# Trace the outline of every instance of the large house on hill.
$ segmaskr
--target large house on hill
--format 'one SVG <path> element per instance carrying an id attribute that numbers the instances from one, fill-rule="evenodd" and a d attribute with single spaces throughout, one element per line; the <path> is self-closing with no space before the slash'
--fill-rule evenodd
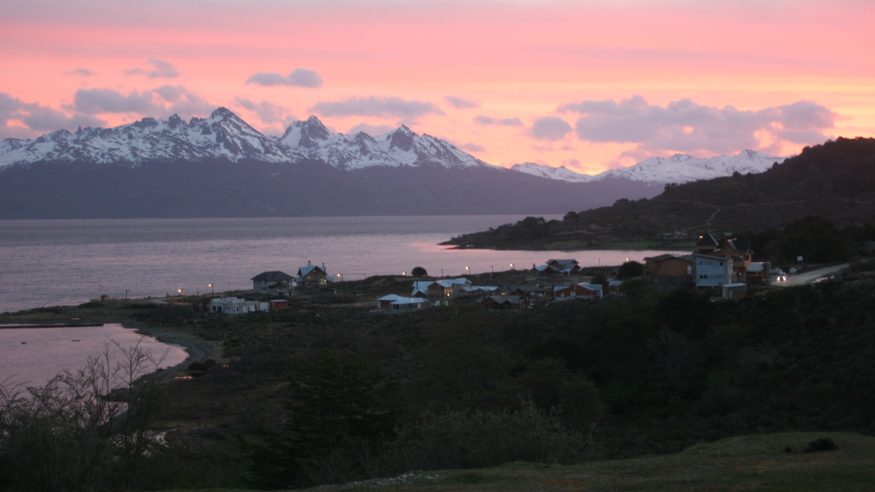
<path id="1" fill-rule="evenodd" d="M 297 273 L 299 284 L 308 287 L 323 286 L 327 285 L 327 271 L 323 262 L 321 267 L 318 265 L 314 265 L 308 261 L 308 264 L 299 268 Z"/>
<path id="2" fill-rule="evenodd" d="M 296 286 L 297 282 L 296 278 L 281 271 L 268 271 L 255 276 L 251 279 L 253 283 L 253 291 L 264 293 L 289 294 Z"/>

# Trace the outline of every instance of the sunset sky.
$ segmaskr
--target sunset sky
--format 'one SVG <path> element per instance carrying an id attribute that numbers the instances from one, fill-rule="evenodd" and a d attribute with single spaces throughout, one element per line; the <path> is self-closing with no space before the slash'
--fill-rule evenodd
<path id="1" fill-rule="evenodd" d="M 4 0 L 0 17 L 0 137 L 32 137 L 54 129 L 127 123 L 145 116 L 206 116 L 217 106 L 227 106 L 265 134 L 279 134 L 290 121 L 314 114 L 337 131 L 364 130 L 377 134 L 404 123 L 416 131 L 445 138 L 486 161 L 502 165 L 531 161 L 592 173 L 652 156 L 683 152 L 701 156 L 732 153 L 751 148 L 783 156 L 836 136 L 875 136 L 875 2 L 864 0 L 607 1 L 516 0 L 512 1 L 172 0 L 123 1 L 115 0 Z"/>

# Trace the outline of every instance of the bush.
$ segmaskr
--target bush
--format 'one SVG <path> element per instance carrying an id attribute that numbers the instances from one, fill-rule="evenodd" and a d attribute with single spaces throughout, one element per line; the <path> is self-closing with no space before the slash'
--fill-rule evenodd
<path id="1" fill-rule="evenodd" d="M 137 345 L 130 347 L 117 346 L 121 358 L 115 358 L 108 348 L 103 356 L 89 359 L 85 369 L 60 374 L 44 386 L 21 391 L 14 387 L 0 385 L 0 475 L 3 486 L 15 490 L 52 491 L 81 490 L 123 490 L 164 487 L 171 474 L 167 469 L 153 466 L 166 457 L 164 446 L 159 443 L 150 428 L 162 406 L 154 379 L 137 380 L 158 366 L 159 362 L 152 359 Z"/>
<path id="2" fill-rule="evenodd" d="M 409 470 L 487 467 L 515 461 L 554 463 L 568 463 L 581 459 L 590 444 L 590 437 L 568 430 L 557 417 L 543 414 L 531 403 L 526 402 L 519 410 L 495 412 L 483 412 L 476 410 L 449 412 L 437 415 L 426 415 L 417 423 L 399 429 L 397 438 L 390 442 L 382 458 L 380 473 L 387 475 Z"/>

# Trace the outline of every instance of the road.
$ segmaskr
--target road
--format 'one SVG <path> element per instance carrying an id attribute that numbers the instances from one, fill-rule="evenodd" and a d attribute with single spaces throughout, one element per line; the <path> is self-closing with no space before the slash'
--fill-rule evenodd
<path id="1" fill-rule="evenodd" d="M 787 282 L 773 282 L 772 285 L 784 287 L 797 286 L 808 284 L 820 278 L 828 277 L 846 269 L 850 266 L 847 262 L 842 264 L 808 271 L 795 274 L 787 274 Z"/>

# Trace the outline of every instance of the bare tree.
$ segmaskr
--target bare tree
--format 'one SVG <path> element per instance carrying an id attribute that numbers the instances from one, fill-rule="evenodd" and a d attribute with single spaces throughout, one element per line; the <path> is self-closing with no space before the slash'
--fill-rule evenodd
<path id="1" fill-rule="evenodd" d="M 157 379 L 146 375 L 159 368 L 163 357 L 157 358 L 144 349 L 141 339 L 132 346 L 108 345 L 100 356 L 90 358 L 80 370 L 62 372 L 43 386 L 24 388 L 3 382 L 0 386 L 0 475 L 7 483 L 0 482 L 0 489 L 8 487 L 17 490 L 104 490 L 136 488 L 132 471 L 137 469 L 139 464 L 153 456 L 160 444 L 154 438 L 153 426 L 161 406 Z"/>

